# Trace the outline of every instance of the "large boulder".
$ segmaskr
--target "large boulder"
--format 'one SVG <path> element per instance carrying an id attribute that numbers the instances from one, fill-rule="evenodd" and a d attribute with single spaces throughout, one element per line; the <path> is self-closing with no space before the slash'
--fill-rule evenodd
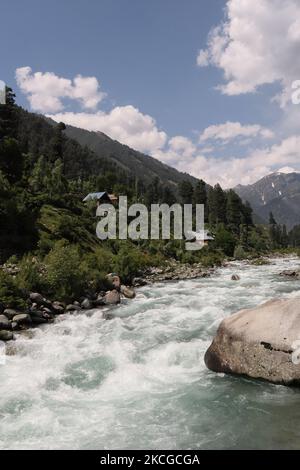
<path id="1" fill-rule="evenodd" d="M 300 385 L 300 297 L 286 300 L 272 300 L 256 308 L 241 311 L 223 320 L 213 341 L 205 355 L 206 366 L 213 371 L 227 373 L 240 374 L 255 378 L 264 379 L 274 383 L 289 385 Z"/>
<path id="2" fill-rule="evenodd" d="M 130 299 L 134 299 L 136 295 L 135 290 L 133 289 L 131 289 L 123 285 L 121 285 L 120 291 L 126 298 Z"/>
<path id="3" fill-rule="evenodd" d="M 117 290 L 113 290 L 108 292 L 107 292 L 104 298 L 104 303 L 107 305 L 114 305 L 119 304 L 121 300 L 120 298 L 120 294 Z"/>
<path id="4" fill-rule="evenodd" d="M 22 312 L 15 311 L 17 310 L 7 308 L 7 309 L 4 310 L 3 314 L 10 320 L 11 320 L 17 315 Z"/>

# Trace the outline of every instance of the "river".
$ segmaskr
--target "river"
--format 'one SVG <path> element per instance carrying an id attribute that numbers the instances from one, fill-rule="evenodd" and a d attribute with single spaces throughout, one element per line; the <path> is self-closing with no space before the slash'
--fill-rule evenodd
<path id="1" fill-rule="evenodd" d="M 272 264 L 265 266 L 251 266 L 237 262 L 220 269 L 211 278 L 158 284 L 141 288 L 135 301 L 127 301 L 113 310 L 115 319 L 108 321 L 102 319 L 102 310 L 60 317 L 54 324 L 35 329 L 32 340 L 22 336 L 14 344 L 17 353 L 6 357 L 6 364 L 0 366 L 0 448 L 5 449 L 256 449 L 299 449 L 300 435 L 300 391 L 259 381 L 213 373 L 205 368 L 203 357 L 222 318 L 242 308 L 254 306 L 274 297 L 291 297 L 299 295 L 300 282 L 283 279 L 277 274 L 284 269 L 300 267 L 300 259 L 272 259 Z M 233 273 L 240 274 L 241 282 L 230 281 Z"/>

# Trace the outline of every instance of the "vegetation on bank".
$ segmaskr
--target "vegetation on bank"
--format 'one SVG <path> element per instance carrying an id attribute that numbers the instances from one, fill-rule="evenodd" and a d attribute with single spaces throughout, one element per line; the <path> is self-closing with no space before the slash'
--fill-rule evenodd
<path id="1" fill-rule="evenodd" d="M 227 256 L 242 259 L 254 257 L 281 248 L 287 248 L 289 244 L 299 246 L 299 230 L 293 230 L 290 240 L 284 228 L 279 226 L 273 218 L 268 226 L 254 226 L 252 218 L 252 209 L 248 203 L 244 204 L 240 198 L 233 190 L 225 191 L 218 185 L 211 187 L 200 179 L 196 184 L 186 179 L 177 186 L 164 184 L 157 177 L 150 183 L 131 172 L 123 171 L 111 161 L 96 155 L 65 135 L 63 122 L 53 127 L 43 117 L 28 113 L 16 105 L 13 92 L 7 88 L 7 104 L 0 107 L 0 263 L 7 266 L 0 270 L 0 300 L 5 306 L 23 308 L 29 291 L 37 291 L 52 299 L 68 301 L 98 292 L 106 288 L 106 273 L 117 272 L 125 284 L 130 284 L 135 276 L 141 275 L 149 266 L 160 266 L 172 259 L 184 263 L 200 263 L 205 267 L 221 264 Z M 190 252 L 185 250 L 184 240 L 137 240 L 109 240 L 102 242 L 95 237 L 96 221 L 94 204 L 83 205 L 82 200 L 86 193 L 99 190 L 128 195 L 129 203 L 141 202 L 149 206 L 154 203 L 192 203 L 205 204 L 205 221 L 215 238 L 211 244 L 200 251 Z M 7 268 L 10 264 L 17 267 L 13 273 Z"/>

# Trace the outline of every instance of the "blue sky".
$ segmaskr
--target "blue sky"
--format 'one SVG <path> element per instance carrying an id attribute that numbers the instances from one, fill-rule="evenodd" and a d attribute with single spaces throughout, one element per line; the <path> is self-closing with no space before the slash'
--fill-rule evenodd
<path id="1" fill-rule="evenodd" d="M 1 22 L 0 39 L 3 45 L 0 78 L 15 89 L 18 103 L 29 109 L 78 126 L 102 131 L 183 171 L 187 171 L 212 183 L 219 181 L 225 186 L 251 182 L 269 172 L 282 167 L 299 168 L 295 151 L 298 144 L 296 119 L 298 110 L 289 103 L 281 104 L 292 79 L 300 78 L 300 70 L 295 66 L 297 47 L 300 53 L 297 23 L 300 18 L 300 9 L 296 0 L 244 0 L 242 7 L 238 0 L 83 0 L 39 1 L 1 0 L 1 14 L 9 20 Z M 284 42 L 277 48 L 278 37 Z M 79 74 L 83 80 L 73 81 Z M 212 34 L 214 26 L 220 28 Z"/>

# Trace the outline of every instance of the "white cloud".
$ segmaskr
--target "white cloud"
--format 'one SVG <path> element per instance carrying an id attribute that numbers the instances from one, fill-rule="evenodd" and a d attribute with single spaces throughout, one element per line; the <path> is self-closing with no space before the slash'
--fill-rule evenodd
<path id="1" fill-rule="evenodd" d="M 121 142 L 141 152 L 152 153 L 163 147 L 166 143 L 167 137 L 166 133 L 158 129 L 155 121 L 151 116 L 143 114 L 135 107 L 128 105 L 129 106 L 116 107 L 107 113 L 100 111 L 93 113 L 82 113 L 66 112 L 47 115 L 58 122 L 62 121 L 66 124 L 86 129 L 92 131 L 100 131 Z"/>
<path id="2" fill-rule="evenodd" d="M 281 102 L 283 106 L 290 97 L 290 85 L 293 80 L 300 78 L 299 48 L 300 44 L 300 4 L 298 0 L 228 0 L 226 7 L 226 16 L 222 24 L 210 32 L 207 49 L 200 51 L 197 60 L 198 66 L 206 66 L 210 64 L 218 67 L 223 70 L 226 83 L 220 87 L 223 93 L 230 95 L 238 95 L 244 93 L 255 92 L 259 86 L 279 82 L 282 88 Z"/>
<path id="3" fill-rule="evenodd" d="M 300 168 L 300 136 L 291 136 L 280 143 L 263 149 L 258 149 L 254 151 L 249 155 L 243 158 L 230 157 L 221 159 L 209 156 L 199 155 L 183 164 L 183 160 L 178 161 L 176 167 L 181 170 L 185 170 L 195 176 L 203 178 L 209 183 L 214 184 L 218 181 L 224 188 L 233 187 L 239 184 L 251 184 L 267 174 L 276 171 L 282 167 L 288 167 L 291 169 Z"/>
<path id="4" fill-rule="evenodd" d="M 88 109 L 95 109 L 105 95 L 100 89 L 100 85 L 98 81 L 95 77 L 83 77 L 79 74 L 72 80 L 60 77 L 51 72 L 39 72 L 33 73 L 31 67 L 22 67 L 16 69 L 16 81 L 21 90 L 27 97 L 33 110 L 44 113 L 49 112 L 58 112 L 64 109 L 63 99 L 67 98 L 79 101 L 83 108 Z"/>
<path id="5" fill-rule="evenodd" d="M 223 124 L 208 126 L 203 132 L 200 137 L 200 143 L 209 140 L 219 140 L 223 141 L 228 142 L 237 138 L 242 137 L 260 137 L 269 139 L 275 137 L 272 131 L 257 124 L 253 125 L 243 125 L 238 122 L 231 122 L 229 121 Z"/>

